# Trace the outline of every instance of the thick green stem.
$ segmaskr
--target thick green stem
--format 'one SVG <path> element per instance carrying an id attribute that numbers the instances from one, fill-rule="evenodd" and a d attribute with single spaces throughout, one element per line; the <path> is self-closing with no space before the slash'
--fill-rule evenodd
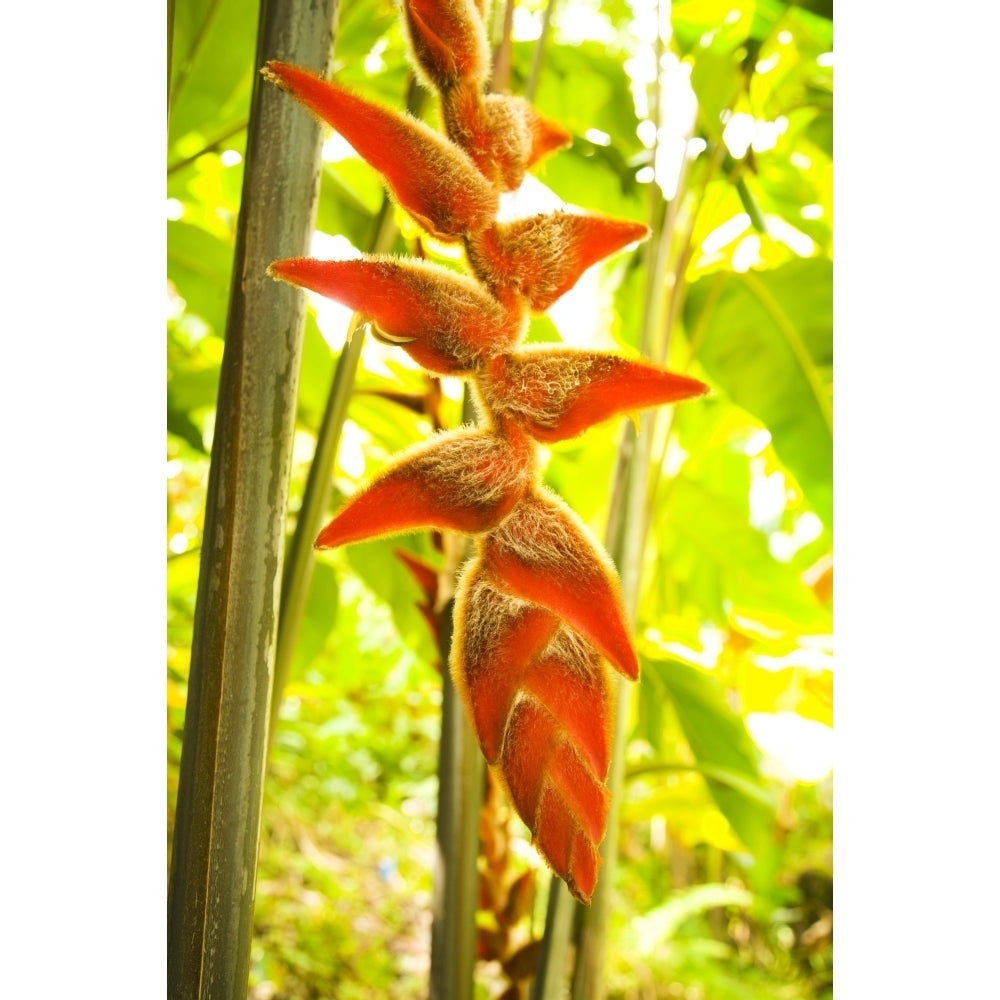
<path id="1" fill-rule="evenodd" d="M 608 922 L 610 917 L 618 855 L 619 813 L 624 783 L 625 753 L 633 692 L 632 685 L 616 677 L 616 719 L 608 786 L 610 801 L 606 835 L 601 847 L 602 867 L 590 908 L 582 908 L 582 920 L 572 986 L 572 1000 L 599 1000 L 603 995 Z M 652 435 L 652 421 L 649 414 L 643 414 L 638 437 L 631 425 L 625 425 L 617 479 L 624 487 L 617 502 L 613 504 L 607 532 L 609 552 L 619 567 L 624 605 L 632 621 L 636 620 L 639 601 L 643 550 L 645 545 L 645 534 L 641 527 L 646 523 L 645 507 Z"/>
<path id="2" fill-rule="evenodd" d="M 438 773 L 439 782 L 432 922 L 430 992 L 431 1000 L 473 1000 L 476 953 L 476 912 L 478 901 L 479 824 L 484 790 L 485 764 L 473 729 L 448 667 L 453 636 L 453 598 L 440 612 L 443 686 L 442 718 Z M 450 540 L 457 546 L 450 554 L 456 568 L 467 553 L 467 542 L 455 536 Z M 463 423 L 474 423 L 476 414 L 467 388 L 463 400 Z"/>
<path id="3" fill-rule="evenodd" d="M 576 905 L 565 883 L 557 875 L 551 875 L 545 927 L 537 973 L 532 984 L 530 1000 L 562 1000 L 565 992 L 566 959 Z"/>
<path id="4" fill-rule="evenodd" d="M 439 755 L 439 791 L 432 923 L 430 1000 L 473 1000 L 476 950 L 476 912 L 478 897 L 479 820 L 483 795 L 484 764 L 475 735 L 447 667 L 452 635 L 452 601 L 442 612 L 442 651 L 444 655 L 442 731 Z"/>
<path id="5" fill-rule="evenodd" d="M 243 190 L 209 480 L 168 899 L 168 992 L 172 1000 L 245 1000 L 248 980 L 258 842 L 288 484 L 304 312 L 303 294 L 266 276 L 266 267 L 274 259 L 306 253 L 314 218 L 320 165 L 320 131 L 307 112 L 258 77 L 253 90 Z M 262 0 L 257 63 L 280 58 L 324 70 L 329 62 L 336 1 Z"/>

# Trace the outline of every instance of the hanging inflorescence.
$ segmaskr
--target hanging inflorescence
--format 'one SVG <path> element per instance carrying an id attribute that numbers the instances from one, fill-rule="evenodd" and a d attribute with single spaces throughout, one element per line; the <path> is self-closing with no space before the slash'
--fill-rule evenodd
<path id="1" fill-rule="evenodd" d="M 535 162 L 571 142 L 571 135 L 518 97 L 486 92 L 490 54 L 484 26 L 489 0 L 402 0 L 402 10 L 416 70 L 440 98 L 445 136 L 407 115 L 374 105 L 334 83 L 287 64 L 270 62 L 263 73 L 345 137 L 362 157 L 382 174 L 395 200 L 435 239 L 463 244 L 469 275 L 424 260 L 375 255 L 340 262 L 298 258 L 273 263 L 271 274 L 331 298 L 369 318 L 379 340 L 398 345 L 430 373 L 467 378 L 481 419 L 478 425 L 440 434 L 403 453 L 344 506 L 315 542 L 320 549 L 399 532 L 438 528 L 475 537 L 475 552 L 457 583 L 450 668 L 487 760 L 499 775 L 541 853 L 578 899 L 589 903 L 600 865 L 599 847 L 607 825 L 613 691 L 607 665 L 636 680 L 638 664 L 614 566 L 577 516 L 540 481 L 537 443 L 565 441 L 608 417 L 703 394 L 705 384 L 636 359 L 560 346 L 521 346 L 530 314 L 546 311 L 595 262 L 647 236 L 644 224 L 566 210 L 502 223 L 497 218 L 500 193 L 517 189 Z"/>

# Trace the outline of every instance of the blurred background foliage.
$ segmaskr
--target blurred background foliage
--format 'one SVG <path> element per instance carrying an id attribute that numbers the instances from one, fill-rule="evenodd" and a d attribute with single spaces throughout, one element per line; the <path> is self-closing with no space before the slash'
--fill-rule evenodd
<path id="1" fill-rule="evenodd" d="M 563 303 L 532 325 L 531 337 L 634 350 L 653 309 L 653 342 L 670 366 L 708 380 L 714 393 L 658 417 L 636 638 L 644 674 L 634 691 L 607 971 L 611 997 L 799 998 L 832 996 L 832 9 L 822 3 L 790 4 L 780 0 L 685 0 L 657 7 L 642 0 L 560 0 L 542 47 L 543 0 L 518 0 L 513 10 L 510 88 L 574 131 L 574 146 L 549 160 L 512 207 L 521 213 L 561 202 L 650 222 L 655 233 L 646 248 L 594 268 Z M 251 980 L 253 998 L 408 998 L 426 995 L 441 693 L 438 650 L 418 605 L 426 597 L 397 550 L 440 568 L 443 555 L 429 535 L 365 543 L 319 556 L 272 746 L 264 808 Z M 171 63 L 168 162 L 168 662 L 168 800 L 173 821 L 204 503 L 254 64 L 257 7 L 246 0 L 176 0 Z M 435 386 L 401 354 L 367 339 L 334 473 L 333 507 L 396 452 L 430 433 L 432 415 L 447 427 L 461 423 L 460 386 Z M 541 936 L 548 876 L 501 798 L 487 797 L 483 854 L 511 890 L 505 914 L 484 904 L 479 932 L 482 957 L 501 932 L 508 956 Z M 342 0 L 334 56 L 336 77 L 384 104 L 405 107 L 411 84 L 397 13 L 390 0 Z M 325 150 L 315 253 L 322 257 L 371 245 L 384 198 L 378 176 L 334 137 Z M 603 538 L 622 429 L 613 422 L 547 451 L 546 479 Z M 307 319 L 291 489 L 294 517 L 348 321 L 344 311 L 317 300 Z M 484 958 L 477 973 L 477 996 L 497 996 L 521 971 Z M 395 252 L 412 253 L 420 232 L 398 212 Z M 657 307 L 644 292 L 651 270 L 663 299 Z"/>

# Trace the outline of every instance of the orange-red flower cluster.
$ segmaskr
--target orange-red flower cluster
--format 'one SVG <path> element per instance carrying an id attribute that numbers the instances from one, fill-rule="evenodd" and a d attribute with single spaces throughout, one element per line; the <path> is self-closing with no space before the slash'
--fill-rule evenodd
<path id="1" fill-rule="evenodd" d="M 560 212 L 501 223 L 496 219 L 500 193 L 517 188 L 536 161 L 571 142 L 570 134 L 519 98 L 485 92 L 490 55 L 484 25 L 487 0 L 403 0 L 403 13 L 414 63 L 424 82 L 439 93 L 446 136 L 410 116 L 380 107 L 303 69 L 272 61 L 263 72 L 343 135 L 384 178 L 391 195 L 431 236 L 463 244 L 469 276 L 417 259 L 373 255 L 350 261 L 284 260 L 271 265 L 273 276 L 321 293 L 369 317 L 379 338 L 399 346 L 429 372 L 469 378 L 482 417 L 479 426 L 442 433 L 404 453 L 348 502 L 318 536 L 317 547 L 332 547 L 382 535 L 436 527 L 475 537 L 475 554 L 462 573 L 456 596 L 450 668 L 488 762 L 497 770 L 539 850 L 579 900 L 589 903 L 601 865 L 599 847 L 606 830 L 613 701 L 609 667 L 634 680 L 639 670 L 615 568 L 567 504 L 540 484 L 537 443 L 565 440 L 610 417 L 703 394 L 705 384 L 640 360 L 561 347 L 520 347 L 530 313 L 547 310 L 593 263 L 647 235 L 641 223 L 595 215 Z"/>

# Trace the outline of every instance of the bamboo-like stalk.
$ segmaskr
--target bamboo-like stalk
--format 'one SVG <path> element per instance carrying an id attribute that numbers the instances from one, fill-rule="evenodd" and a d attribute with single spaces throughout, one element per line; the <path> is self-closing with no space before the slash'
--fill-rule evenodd
<path id="1" fill-rule="evenodd" d="M 632 426 L 624 426 L 621 458 L 617 471 L 615 490 L 620 496 L 609 517 L 607 534 L 609 551 L 621 574 L 623 603 L 633 623 L 638 619 L 643 558 L 648 532 L 652 476 L 652 459 L 657 413 L 643 413 L 637 434 Z M 601 848 L 603 865 L 590 910 L 583 912 L 571 993 L 573 1000 L 599 1000 L 604 994 L 604 973 L 608 923 L 617 864 L 620 802 L 624 786 L 625 754 L 633 691 L 620 677 L 616 678 L 617 708 L 609 783 L 610 803 L 607 834 Z M 677 285 L 669 286 L 665 279 L 670 269 L 678 209 L 683 199 L 683 182 L 687 172 L 683 170 L 673 200 L 662 202 L 659 185 L 650 184 L 650 222 L 652 231 L 646 254 L 646 276 L 639 350 L 643 356 L 665 362 L 670 330 L 663 318 L 670 313 L 666 295 L 677 295 Z M 653 111 L 659 137 L 662 109 L 659 69 L 665 47 L 663 31 L 659 31 L 655 43 L 657 74 L 654 93 Z"/>
<path id="2" fill-rule="evenodd" d="M 535 98 L 540 78 L 546 50 L 550 36 L 553 16 L 558 0 L 547 0 L 543 12 L 541 32 L 533 52 L 531 69 L 528 81 L 525 88 L 524 96 L 528 101 L 533 102 Z"/>
<path id="3" fill-rule="evenodd" d="M 473 1000 L 476 953 L 476 912 L 478 897 L 479 820 L 483 794 L 484 764 L 476 738 L 447 666 L 452 636 L 452 600 L 442 612 L 443 694 L 442 729 L 439 756 L 439 789 L 432 922 L 430 1000 Z"/>
<path id="4" fill-rule="evenodd" d="M 546 918 L 538 969 L 532 984 L 530 1000 L 562 1000 L 565 990 L 565 971 L 566 959 L 576 905 L 565 883 L 557 875 L 551 875 Z"/>
<path id="5" fill-rule="evenodd" d="M 253 89 L 243 189 L 209 479 L 168 899 L 168 993 L 172 1000 L 246 1000 L 260 818 L 288 484 L 304 313 L 303 294 L 266 276 L 266 267 L 275 259 L 306 252 L 314 219 L 319 177 L 320 131 L 307 112 L 257 78 Z M 331 49 L 336 0 L 262 0 L 258 34 L 258 63 L 282 58 L 325 70 Z"/>
<path id="6" fill-rule="evenodd" d="M 607 935 L 618 855 L 619 814 L 624 783 L 625 753 L 633 687 L 617 676 L 615 683 L 617 700 L 611 766 L 607 784 L 610 797 L 606 836 L 601 846 L 602 868 L 590 908 L 581 908 L 581 923 L 571 991 L 572 1000 L 599 1000 L 604 994 L 604 971 Z M 652 438 L 652 416 L 647 413 L 642 416 L 638 436 L 631 424 L 624 427 L 621 453 L 624 457 L 618 466 L 619 483 L 624 485 L 620 502 L 614 505 L 608 528 L 608 548 L 621 573 L 623 602 L 633 622 L 637 615 L 641 578 L 642 555 L 646 539 L 642 526 L 646 523 L 645 510 Z"/>

